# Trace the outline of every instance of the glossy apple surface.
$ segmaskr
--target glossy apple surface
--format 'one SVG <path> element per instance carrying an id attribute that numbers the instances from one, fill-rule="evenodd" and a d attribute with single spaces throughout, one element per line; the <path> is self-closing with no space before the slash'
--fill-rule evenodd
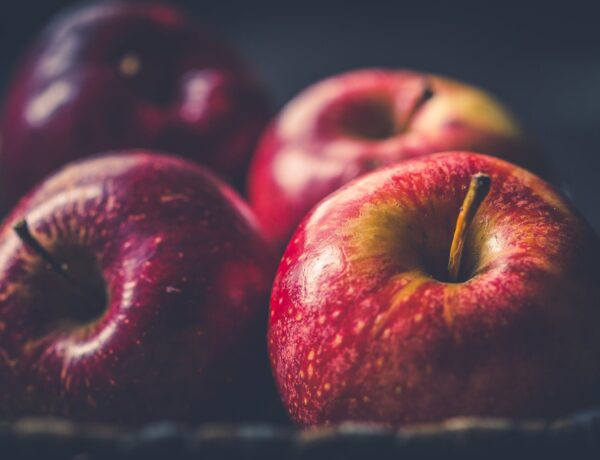
<path id="1" fill-rule="evenodd" d="M 67 166 L 24 198 L 3 224 L 0 234 L 0 408 L 3 418 L 26 415 L 56 415 L 74 419 L 118 423 L 139 423 L 159 419 L 194 421 L 235 419 L 255 416 L 251 412 L 267 391 L 269 375 L 265 341 L 268 296 L 276 263 L 247 206 L 230 188 L 197 165 L 181 159 L 138 151 L 111 155 Z M 73 275 L 87 297 L 64 282 L 12 229 L 18 219 L 26 219 L 32 235 Z"/>
<path id="2" fill-rule="evenodd" d="M 303 216 L 320 200 L 350 180 L 377 167 L 420 156 L 448 150 L 472 150 L 501 157 L 538 171 L 544 169 L 509 113 L 490 95 L 469 85 L 436 76 L 416 72 L 368 69 L 351 72 L 329 78 L 310 87 L 301 93 L 286 106 L 264 134 L 253 159 L 249 179 L 249 195 L 252 207 L 273 239 L 284 246 Z"/>
<path id="3" fill-rule="evenodd" d="M 564 198 L 538 177 L 512 164 L 492 157 L 467 153 L 444 153 L 412 160 L 365 175 L 325 199 L 306 218 L 295 233 L 281 261 L 271 298 L 269 340 L 271 362 L 280 392 L 290 416 L 301 425 L 327 424 L 347 420 L 380 422 L 395 426 L 409 423 L 437 421 L 454 416 L 554 417 L 600 402 L 600 336 L 596 330 L 600 317 L 600 244 L 597 236 Z M 471 177 L 480 171 L 491 176 L 491 188 L 469 229 L 458 282 L 449 282 L 446 267 L 456 219 Z"/>
<path id="4" fill-rule="evenodd" d="M 16 70 L 8 91 L 1 130 L 0 177 L 5 203 L 11 205 L 39 180 L 66 162 L 108 150 L 143 147 L 176 153 L 204 164 L 229 181 L 239 182 L 245 174 L 249 155 L 268 115 L 265 99 L 262 91 L 236 54 L 217 38 L 193 23 L 188 14 L 169 4 L 109 1 L 88 5 L 71 10 L 58 17 L 41 33 Z"/>

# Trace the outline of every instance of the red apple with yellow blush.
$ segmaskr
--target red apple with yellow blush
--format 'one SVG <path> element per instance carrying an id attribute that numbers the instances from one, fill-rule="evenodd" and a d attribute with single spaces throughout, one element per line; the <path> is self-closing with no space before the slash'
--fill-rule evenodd
<path id="1" fill-rule="evenodd" d="M 564 197 L 536 175 L 503 160 L 474 153 L 450 152 L 414 159 L 370 173 L 330 195 L 311 211 L 295 232 L 283 256 L 272 291 L 268 340 L 272 367 L 282 398 L 293 421 L 306 426 L 346 421 L 379 422 L 393 426 L 421 422 L 433 422 L 456 416 L 495 416 L 521 418 L 555 417 L 600 403 L 600 334 L 596 331 L 600 320 L 600 241 L 595 233 Z"/>
<path id="2" fill-rule="evenodd" d="M 323 80 L 305 90 L 288 103 L 264 134 L 253 159 L 249 179 L 249 195 L 252 206 L 272 238 L 281 245 L 285 244 L 304 215 L 320 200 L 350 180 L 381 166 L 416 157 L 448 150 L 471 150 L 498 156 L 539 172 L 544 172 L 545 168 L 525 138 L 520 128 L 505 108 L 489 94 L 470 85 L 433 75 L 408 71 L 366 69 L 346 73 Z"/>

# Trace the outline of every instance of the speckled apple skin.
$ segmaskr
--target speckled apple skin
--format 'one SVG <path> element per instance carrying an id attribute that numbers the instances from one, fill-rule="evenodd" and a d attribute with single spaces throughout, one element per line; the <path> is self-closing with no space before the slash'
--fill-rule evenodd
<path id="1" fill-rule="evenodd" d="M 270 305 L 269 349 L 273 371 L 283 400 L 292 419 L 300 425 L 326 424 L 348 420 L 379 422 L 394 426 L 412 423 L 437 421 L 454 416 L 554 417 L 600 402 L 600 274 L 599 270 L 600 244 L 596 234 L 560 195 L 541 179 L 511 164 L 488 156 L 456 152 L 433 155 L 376 171 L 345 186 L 321 202 L 300 225 L 285 252 L 276 277 Z M 491 189 L 474 220 L 466 241 L 461 283 L 442 282 L 456 218 L 472 174 L 483 172 L 491 176 Z"/>
<path id="2" fill-rule="evenodd" d="M 277 262 L 249 209 L 231 189 L 196 164 L 173 157 L 137 151 L 121 152 L 67 166 L 24 198 L 3 224 L 0 235 L 0 412 L 3 418 L 27 415 L 52 415 L 87 421 L 134 424 L 160 419 L 195 421 L 258 418 L 255 410 L 271 387 L 265 341 L 268 297 Z M 108 299 L 105 311 L 94 321 L 75 322 L 72 315 L 90 308 L 89 304 L 73 296 L 66 283 L 17 237 L 11 225 L 25 217 L 34 236 L 60 261 L 71 250 L 74 265 L 88 257 L 96 264 L 105 282 Z M 86 266 L 72 271 L 83 282 Z"/>
<path id="3" fill-rule="evenodd" d="M 251 205 L 270 236 L 284 248 L 299 222 L 317 202 L 349 181 L 378 167 L 429 154 L 452 150 L 469 150 L 501 157 L 547 176 L 547 169 L 507 110 L 489 94 L 469 85 L 438 76 L 402 70 L 365 69 L 346 73 L 323 80 L 303 91 L 286 106 L 263 134 L 252 162 L 249 178 L 249 196 Z M 418 109 L 409 122 L 407 118 L 426 88 L 433 90 L 433 96 Z M 390 124 L 388 133 L 382 132 L 381 124 Z"/>
<path id="4" fill-rule="evenodd" d="M 210 33 L 195 24 L 188 13 L 166 3 L 106 1 L 90 4 L 72 9 L 57 17 L 37 38 L 15 71 L 2 115 L 0 159 L 0 175 L 4 204 L 9 207 L 43 177 L 69 161 L 113 149 L 150 148 L 182 155 L 207 166 L 224 178 L 239 186 L 245 175 L 250 153 L 269 115 L 266 96 L 237 54 Z"/>

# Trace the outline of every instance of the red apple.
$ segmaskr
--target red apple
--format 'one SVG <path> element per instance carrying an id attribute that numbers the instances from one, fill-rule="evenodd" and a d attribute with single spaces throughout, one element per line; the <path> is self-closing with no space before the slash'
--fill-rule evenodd
<path id="1" fill-rule="evenodd" d="M 180 154 L 208 166 L 225 178 L 235 182 L 244 176 L 249 154 L 268 116 L 264 94 L 237 55 L 219 40 L 192 22 L 188 14 L 169 4 L 120 2 L 109 1 L 84 6 L 70 11 L 56 18 L 37 39 L 16 70 L 8 95 L 1 128 L 2 142 L 0 160 L 2 186 L 5 202 L 11 205 L 40 179 L 66 162 L 106 150 L 144 147 Z"/>
<path id="2" fill-rule="evenodd" d="M 0 410 L 3 418 L 26 415 L 54 415 L 99 422 L 138 423 L 165 418 L 188 421 L 231 419 L 254 416 L 247 412 L 260 404 L 268 389 L 269 373 L 265 342 L 268 296 L 276 263 L 248 208 L 230 188 L 197 165 L 177 158 L 138 151 L 120 153 L 69 165 L 44 182 L 21 201 L 0 229 Z"/>
<path id="3" fill-rule="evenodd" d="M 284 245 L 304 215 L 320 200 L 350 180 L 382 165 L 389 165 L 405 159 L 448 150 L 472 150 L 499 156 L 539 171 L 542 167 L 515 122 L 503 107 L 487 93 L 468 85 L 437 76 L 407 71 L 375 70 L 359 70 L 330 78 L 316 84 L 301 93 L 286 106 L 264 134 L 252 163 L 249 179 L 249 194 L 252 207 L 273 239 Z"/>
<path id="4" fill-rule="evenodd" d="M 332 194 L 311 211 L 294 234 L 279 267 L 271 298 L 269 338 L 270 358 L 279 389 L 291 417 L 301 425 L 327 424 L 346 420 L 382 422 L 391 425 L 437 421 L 454 416 L 553 417 L 600 402 L 600 269 L 600 241 L 591 228 L 551 186 L 527 171 L 505 161 L 479 154 L 451 152 L 419 158 L 371 173 Z M 482 172 L 491 178 L 491 188 L 467 230 L 458 278 L 451 277 L 447 264 L 457 218 L 472 175 Z"/>

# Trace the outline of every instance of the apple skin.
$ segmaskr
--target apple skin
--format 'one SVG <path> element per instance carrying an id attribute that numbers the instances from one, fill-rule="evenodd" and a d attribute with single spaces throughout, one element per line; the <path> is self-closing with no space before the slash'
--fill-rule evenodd
<path id="1" fill-rule="evenodd" d="M 207 166 L 240 188 L 255 143 L 269 116 L 268 105 L 262 89 L 236 54 L 218 39 L 194 24 L 185 12 L 172 5 L 156 3 L 140 3 L 107 1 L 79 7 L 68 11 L 51 22 L 30 48 L 17 68 L 8 91 L 1 129 L 0 178 L 6 206 L 11 206 L 37 182 L 63 164 L 76 159 L 114 149 L 147 148 L 170 152 L 187 157 Z"/>
<path id="2" fill-rule="evenodd" d="M 300 425 L 326 424 L 344 421 L 377 422 L 395 426 L 411 423 L 439 421 L 453 416 L 554 417 L 600 402 L 600 336 L 596 331 L 600 316 L 600 242 L 591 228 L 550 185 L 525 170 L 496 158 L 476 154 L 451 152 L 423 157 L 384 168 L 356 180 L 325 199 L 304 219 L 287 247 L 276 276 L 270 304 L 269 346 L 271 363 L 282 399 L 292 419 Z M 455 222 L 471 176 L 479 171 L 491 175 L 491 189 L 475 217 L 466 240 L 460 283 L 445 282 L 446 268 Z"/>
<path id="3" fill-rule="evenodd" d="M 251 166 L 248 189 L 251 205 L 273 240 L 284 246 L 304 215 L 320 200 L 350 180 L 381 166 L 428 154 L 452 150 L 470 150 L 502 157 L 547 176 L 545 167 L 509 113 L 493 98 L 481 90 L 459 82 L 433 75 L 401 70 L 365 69 L 341 74 L 321 81 L 302 92 L 287 105 L 267 129 L 260 141 Z M 416 111 L 413 117 L 409 116 L 427 87 L 433 91 L 433 96 Z"/>
<path id="4" fill-rule="evenodd" d="M 273 249 L 268 245 L 247 205 L 225 184 L 196 164 L 174 157 L 137 151 L 119 153 L 68 165 L 20 201 L 0 230 L 0 371 L 0 411 L 4 418 L 28 415 L 51 415 L 86 421 L 134 424 L 160 419 L 195 421 L 258 418 L 254 410 L 273 394 L 265 341 L 268 298 L 276 266 Z M 26 218 L 32 233 L 59 261 L 67 263 L 81 284 L 89 288 L 98 278 L 107 291 L 107 304 L 102 312 L 75 293 L 19 239 L 11 226 L 20 218 Z"/>

